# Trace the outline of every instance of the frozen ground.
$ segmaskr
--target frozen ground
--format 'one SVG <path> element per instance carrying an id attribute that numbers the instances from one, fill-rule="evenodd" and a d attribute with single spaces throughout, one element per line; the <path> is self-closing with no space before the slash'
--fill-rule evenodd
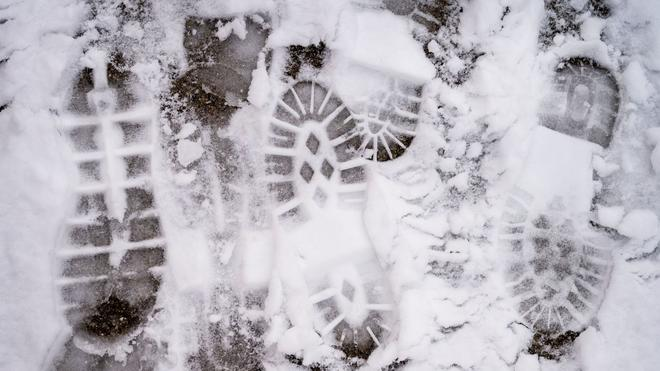
<path id="1" fill-rule="evenodd" d="M 660 363 L 660 221 L 660 2 L 653 0 L 200 0 L 166 0 L 0 0 L 0 330 L 0 370 L 344 370 L 657 370 Z"/>

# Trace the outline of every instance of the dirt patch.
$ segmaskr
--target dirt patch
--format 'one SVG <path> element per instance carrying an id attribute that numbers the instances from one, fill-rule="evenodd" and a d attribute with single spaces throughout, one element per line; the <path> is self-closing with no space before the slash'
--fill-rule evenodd
<path id="1" fill-rule="evenodd" d="M 291 77 L 296 80 L 300 71 L 300 70 L 304 65 L 308 65 L 316 69 L 320 69 L 323 65 L 325 59 L 327 55 L 326 45 L 322 40 L 319 44 L 306 46 L 294 45 L 288 47 L 289 57 L 285 72 L 286 75 Z"/>
<path id="2" fill-rule="evenodd" d="M 571 350 L 573 342 L 580 334 L 580 332 L 572 331 L 568 331 L 558 334 L 549 332 L 539 331 L 534 334 L 532 341 L 528 348 L 528 353 L 537 355 L 550 360 L 558 360 Z"/>

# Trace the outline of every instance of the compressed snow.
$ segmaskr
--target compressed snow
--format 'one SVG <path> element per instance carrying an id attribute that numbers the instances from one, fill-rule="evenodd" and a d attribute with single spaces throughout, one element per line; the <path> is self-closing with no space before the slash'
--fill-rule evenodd
<path id="1" fill-rule="evenodd" d="M 438 163 L 438 167 L 441 171 L 449 173 L 454 172 L 456 171 L 457 165 L 457 160 L 454 158 L 448 157 L 450 158 L 441 158 Z"/>
<path id="2" fill-rule="evenodd" d="M 622 235 L 639 240 L 646 240 L 658 234 L 660 228 L 658 218 L 655 212 L 648 210 L 637 209 L 628 212 L 618 226 L 617 229 Z"/>
<path id="3" fill-rule="evenodd" d="M 410 30 L 405 20 L 390 13 L 371 11 L 364 11 L 353 14 L 348 14 L 341 18 L 342 23 L 336 42 L 332 47 L 354 63 L 364 66 L 417 83 L 423 83 L 432 79 L 436 73 L 433 66 L 426 58 L 420 45 L 412 39 Z M 387 39 L 387 43 L 379 42 Z"/>
<path id="4" fill-rule="evenodd" d="M 543 208 L 558 200 L 567 211 L 579 214 L 588 213 L 594 193 L 592 182 L 592 161 L 595 148 L 593 144 L 539 126 L 535 131 L 530 150 L 526 157 L 526 166 L 518 185 L 524 190 L 537 197 L 535 201 Z"/>

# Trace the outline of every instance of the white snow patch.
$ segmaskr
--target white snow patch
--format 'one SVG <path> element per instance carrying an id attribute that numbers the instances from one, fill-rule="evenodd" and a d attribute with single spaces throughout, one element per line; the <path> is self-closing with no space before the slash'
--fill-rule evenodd
<path id="1" fill-rule="evenodd" d="M 470 143 L 466 153 L 466 157 L 469 159 L 474 159 L 479 157 L 482 153 L 483 149 L 483 145 L 479 142 L 472 142 L 474 143 Z"/>
<path id="2" fill-rule="evenodd" d="M 181 165 L 185 167 L 200 159 L 203 154 L 204 150 L 199 142 L 186 139 L 181 139 L 177 144 L 177 150 L 178 160 Z"/>
<path id="3" fill-rule="evenodd" d="M 236 35 L 240 40 L 244 40 L 247 35 L 246 23 L 244 17 L 237 17 L 232 20 L 228 22 L 223 23 L 222 19 L 217 24 L 218 31 L 217 29 L 216 35 L 220 41 L 226 40 L 232 33 Z"/>
<path id="4" fill-rule="evenodd" d="M 319 0 L 290 0 L 286 2 L 279 4 L 278 10 L 280 17 L 280 24 L 275 27 L 268 40 L 268 46 L 275 48 L 278 47 L 285 47 L 291 45 L 300 45 L 305 46 L 318 43 L 323 40 L 329 46 L 331 46 L 336 37 L 337 29 L 341 14 L 345 11 L 348 4 L 346 0 L 329 1 Z"/>
<path id="5" fill-rule="evenodd" d="M 425 56 L 420 44 L 414 40 L 405 20 L 388 12 L 376 11 L 364 11 L 351 14 L 347 12 L 341 19 L 336 42 L 332 44 L 333 49 L 337 50 L 346 58 L 356 63 L 395 76 L 399 76 L 414 83 L 423 83 L 432 79 L 435 75 L 435 68 Z M 387 40 L 386 44 L 381 40 Z"/>
<path id="6" fill-rule="evenodd" d="M 657 235 L 659 230 L 658 217 L 653 211 L 640 209 L 636 209 L 627 213 L 617 228 L 617 229 L 622 235 L 639 240 L 645 240 Z"/>
<path id="7" fill-rule="evenodd" d="M 441 158 L 438 162 L 438 167 L 442 172 L 446 172 L 451 173 L 456 171 L 457 165 L 457 160 L 454 158 L 449 157 L 451 158 Z"/>
<path id="8" fill-rule="evenodd" d="M 656 279 L 644 280 L 629 271 L 634 268 L 628 263 L 622 263 L 615 266 L 605 299 L 598 316 L 600 332 L 591 327 L 578 337 L 575 346 L 583 371 L 625 370 L 630 371 L 646 371 L 655 370 L 660 363 L 660 355 L 657 351 L 658 334 L 660 334 L 660 312 L 658 308 L 659 303 L 657 294 L 660 290 L 660 281 Z"/>
<path id="9" fill-rule="evenodd" d="M 178 186 L 183 186 L 188 185 L 194 181 L 196 179 L 197 175 L 197 171 L 195 170 L 185 170 L 185 169 L 175 174 L 174 179 L 174 183 Z"/>
<path id="10" fill-rule="evenodd" d="M 463 172 L 456 175 L 448 180 L 447 183 L 450 187 L 454 187 L 459 191 L 464 192 L 468 190 L 469 186 L 469 175 L 467 172 Z"/>
<path id="11" fill-rule="evenodd" d="M 132 21 L 134 22 L 127 22 L 123 27 L 123 34 L 128 37 L 132 38 L 136 40 L 141 40 L 144 35 L 144 30 L 140 25 L 138 22 Z"/>
<path id="12" fill-rule="evenodd" d="M 465 64 L 463 60 L 456 55 L 452 53 L 451 57 L 448 59 L 446 63 L 447 63 L 448 71 L 454 75 L 456 75 L 460 72 L 465 68 Z"/>
<path id="13" fill-rule="evenodd" d="M 197 129 L 196 125 L 191 123 L 185 123 L 181 128 L 179 132 L 176 136 L 177 139 L 183 139 L 187 138 L 194 133 Z"/>
<path id="14" fill-rule="evenodd" d="M 623 79 L 626 86 L 628 87 L 627 92 L 631 100 L 636 103 L 644 105 L 648 103 L 652 97 L 656 95 L 656 92 L 654 87 L 647 77 L 643 66 L 637 61 L 632 61 L 626 68 L 623 73 Z"/>
<path id="15" fill-rule="evenodd" d="M 598 220 L 600 224 L 606 227 L 612 228 L 616 228 L 621 222 L 625 214 L 624 206 L 617 206 L 609 207 L 601 205 L 597 205 L 597 214 Z"/>
<path id="16" fill-rule="evenodd" d="M 263 54 L 260 54 L 256 69 L 252 73 L 252 79 L 247 98 L 250 103 L 257 107 L 263 107 L 269 102 L 269 93 L 271 90 L 270 81 L 266 67 L 265 58 Z"/>
<path id="17" fill-rule="evenodd" d="M 598 156 L 594 156 L 593 162 L 592 164 L 597 173 L 601 177 L 607 177 L 620 170 L 620 166 L 618 164 L 606 162 L 602 157 Z"/>
<path id="18" fill-rule="evenodd" d="M 584 40 L 589 41 L 595 41 L 600 40 L 601 34 L 605 25 L 605 20 L 601 18 L 595 17 L 587 17 L 582 23 L 580 27 L 580 32 Z"/>
<path id="19" fill-rule="evenodd" d="M 521 353 L 514 367 L 514 371 L 540 371 L 539 357 L 537 355 Z"/>

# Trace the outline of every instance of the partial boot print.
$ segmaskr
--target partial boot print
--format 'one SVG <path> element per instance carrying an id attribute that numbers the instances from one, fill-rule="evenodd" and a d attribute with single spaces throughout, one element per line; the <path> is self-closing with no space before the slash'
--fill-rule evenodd
<path id="1" fill-rule="evenodd" d="M 617 243 L 603 231 L 596 231 L 591 227 L 590 214 L 596 193 L 593 177 L 594 156 L 601 153 L 611 143 L 619 107 L 619 95 L 617 83 L 613 75 L 590 59 L 578 57 L 562 61 L 556 71 L 553 89 L 544 97 L 539 118 L 540 127 L 535 129 L 522 173 L 515 190 L 507 199 L 500 234 L 501 242 L 508 251 L 508 264 L 506 274 L 519 313 L 523 320 L 535 333 L 529 351 L 549 359 L 558 359 L 571 350 L 571 342 L 586 328 L 591 325 L 604 298 L 612 266 L 611 252 Z"/>
<path id="2" fill-rule="evenodd" d="M 71 114 L 63 119 L 63 134 L 71 144 L 73 159 L 78 169 L 78 183 L 75 189 L 76 204 L 73 216 L 66 220 L 63 240 L 56 253 L 60 276 L 56 281 L 61 293 L 63 310 L 72 328 L 76 344 L 88 352 L 103 354 L 116 345 L 126 343 L 140 334 L 155 304 L 165 259 L 166 243 L 162 233 L 152 186 L 152 156 L 157 135 L 156 109 L 141 99 L 131 75 L 108 63 L 103 53 L 91 53 L 94 66 L 82 70 L 74 87 L 70 104 Z"/>
<path id="3" fill-rule="evenodd" d="M 258 214 L 258 197 L 250 193 L 254 169 L 243 139 L 231 135 L 230 121 L 241 108 L 249 105 L 247 99 L 253 72 L 263 51 L 269 30 L 266 21 L 258 15 L 249 15 L 235 18 L 213 18 L 189 17 L 185 22 L 184 45 L 189 68 L 172 83 L 172 114 L 170 120 L 174 132 L 181 133 L 186 125 L 194 127 L 195 141 L 203 146 L 204 152 L 198 161 L 183 166 L 187 169 L 196 172 L 198 178 L 193 185 L 193 209 L 203 202 L 213 205 L 213 212 L 205 213 L 200 223 L 208 224 L 204 229 L 208 236 L 214 269 L 209 295 L 200 306 L 200 314 L 189 325 L 196 328 L 200 348 L 187 355 L 187 368 L 206 370 L 260 370 L 264 349 L 261 337 L 265 326 L 262 312 L 264 294 L 241 282 L 240 262 L 244 236 L 242 230 L 262 223 Z M 176 143 L 178 134 L 172 138 Z M 231 251 L 223 254 L 224 249 Z"/>
<path id="4" fill-rule="evenodd" d="M 544 99 L 540 120 L 541 124 L 551 129 L 574 137 L 583 139 L 597 144 L 604 148 L 608 147 L 612 137 L 619 108 L 620 99 L 616 80 L 608 70 L 600 66 L 593 60 L 581 57 L 567 59 L 559 64 L 557 69 L 553 89 Z"/>
<path id="5" fill-rule="evenodd" d="M 277 201 L 282 203 L 275 214 L 281 216 L 301 216 L 327 204 L 338 205 L 364 200 L 365 184 L 365 171 L 362 160 L 358 156 L 360 137 L 355 131 L 355 123 L 351 114 L 339 98 L 330 91 L 312 81 L 303 81 L 296 84 L 286 91 L 278 102 L 270 124 L 268 141 L 270 145 L 265 150 L 266 156 L 268 188 L 277 196 Z"/>
<path id="6" fill-rule="evenodd" d="M 391 63 L 388 59 L 382 58 L 375 62 L 368 59 L 369 54 L 384 55 L 388 47 L 375 44 L 371 41 L 378 36 L 393 37 L 397 31 L 410 32 L 407 21 L 386 12 L 358 11 L 352 23 L 355 27 L 365 30 L 363 35 L 358 36 L 352 46 L 346 50 L 338 50 L 332 58 L 341 62 L 346 61 L 346 73 L 338 78 L 340 88 L 357 78 L 360 83 L 354 85 L 350 94 L 355 99 L 347 101 L 354 115 L 356 128 L 351 134 L 361 138 L 358 150 L 364 158 L 379 162 L 391 161 L 400 158 L 413 143 L 422 113 L 423 92 L 424 84 L 432 79 L 435 72 L 432 64 L 424 56 L 424 50 L 411 38 L 407 40 L 397 40 L 397 45 L 390 45 L 389 49 L 394 49 L 400 58 L 409 58 L 412 62 L 408 64 Z M 393 22 L 390 28 L 383 26 L 383 21 Z"/>
<path id="7" fill-rule="evenodd" d="M 258 55 L 264 48 L 267 32 L 263 18 L 256 16 L 239 19 L 245 30 L 245 35 L 230 34 L 221 39 L 219 35 L 221 26 L 238 20 L 225 19 L 187 18 L 186 23 L 184 41 L 190 68 L 173 83 L 172 93 L 182 106 L 190 107 L 195 115 L 205 124 L 217 128 L 226 126 L 230 118 L 245 102 L 250 85 L 252 72 L 257 66 Z"/>
<path id="8" fill-rule="evenodd" d="M 519 189 L 510 196 L 507 202 L 507 210 L 504 216 L 505 223 L 500 236 L 508 247 L 511 258 L 506 277 L 511 283 L 511 291 L 519 303 L 518 310 L 525 322 L 536 331 L 542 333 L 557 334 L 569 331 L 579 332 L 587 326 L 596 313 L 603 299 L 611 267 L 611 258 L 609 248 L 602 248 L 598 242 L 588 238 L 589 231 L 580 227 L 569 216 L 565 215 L 560 204 L 555 204 L 556 210 L 551 209 L 539 214 L 529 209 L 531 195 Z"/>
<path id="9" fill-rule="evenodd" d="M 281 242 L 299 250 L 308 267 L 304 272 L 313 318 L 313 327 L 324 343 L 340 349 L 349 361 L 359 363 L 367 359 L 376 348 L 387 343 L 394 326 L 394 309 L 389 288 L 377 259 L 361 226 L 361 213 L 366 197 L 366 161 L 360 156 L 363 139 L 352 114 L 332 91 L 315 81 L 301 81 L 288 88 L 278 101 L 270 123 L 265 151 L 266 171 L 265 180 L 275 203 L 274 214 L 287 232 Z M 343 242 L 331 246 L 327 243 L 332 240 L 318 234 L 341 233 Z M 310 244 L 303 241 L 315 241 Z"/>
<path id="10" fill-rule="evenodd" d="M 403 155 L 407 149 L 412 143 L 419 120 L 419 115 L 422 99 L 422 86 L 397 79 L 389 79 L 390 89 L 386 91 L 376 92 L 373 98 L 362 107 L 358 108 L 355 117 L 357 129 L 355 134 L 362 138 L 359 150 L 365 158 L 375 161 L 388 161 L 396 159 Z"/>

